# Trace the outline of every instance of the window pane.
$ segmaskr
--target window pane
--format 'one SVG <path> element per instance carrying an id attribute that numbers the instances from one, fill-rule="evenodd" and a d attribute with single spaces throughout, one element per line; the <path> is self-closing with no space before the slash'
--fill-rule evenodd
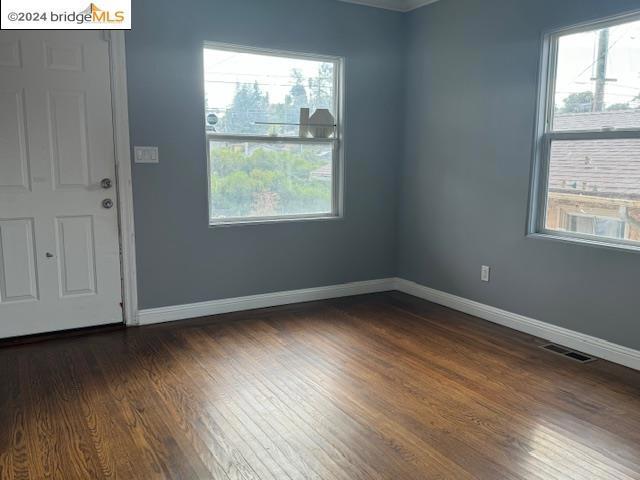
<path id="1" fill-rule="evenodd" d="M 634 21 L 602 29 L 562 36 L 558 42 L 558 61 L 556 75 L 555 103 L 553 125 L 554 131 L 581 130 L 600 130 L 604 128 L 640 128 L 640 21 Z"/>
<path id="2" fill-rule="evenodd" d="M 602 140 L 556 141 L 552 142 L 550 160 L 546 220 L 546 229 L 580 233 L 608 238 L 640 241 L 640 140 L 634 139 Z"/>
<path id="3" fill-rule="evenodd" d="M 229 134 L 299 136 L 300 108 L 309 108 L 311 116 L 316 109 L 328 109 L 335 119 L 334 64 L 320 61 L 204 48 L 205 102 L 208 131 Z"/>
<path id="4" fill-rule="evenodd" d="M 235 141 L 218 141 L 210 140 L 209 145 L 210 150 L 211 194 L 211 221 L 229 218 L 252 218 L 299 215 L 306 215 L 332 214 L 332 144 L 321 144 L 263 143 Z"/>

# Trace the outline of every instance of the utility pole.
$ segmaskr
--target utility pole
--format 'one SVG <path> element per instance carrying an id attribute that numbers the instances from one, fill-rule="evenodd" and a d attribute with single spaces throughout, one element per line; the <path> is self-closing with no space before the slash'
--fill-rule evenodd
<path id="1" fill-rule="evenodd" d="M 607 70 L 609 50 L 609 43 L 610 33 L 609 28 L 604 28 L 599 32 L 598 47 L 595 82 L 595 96 L 592 110 L 595 112 L 600 112 L 604 111 L 605 99 L 605 91 L 607 79 Z"/>

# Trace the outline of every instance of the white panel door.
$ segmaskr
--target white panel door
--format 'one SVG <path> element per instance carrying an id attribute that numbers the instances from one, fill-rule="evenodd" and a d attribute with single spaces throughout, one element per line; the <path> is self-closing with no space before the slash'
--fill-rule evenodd
<path id="1" fill-rule="evenodd" d="M 99 31 L 1 31 L 0 36 L 0 338 L 104 324 L 122 322 L 120 265 L 115 180 L 115 170 L 108 44 Z M 102 183 L 107 178 L 112 185 L 105 189 Z"/>

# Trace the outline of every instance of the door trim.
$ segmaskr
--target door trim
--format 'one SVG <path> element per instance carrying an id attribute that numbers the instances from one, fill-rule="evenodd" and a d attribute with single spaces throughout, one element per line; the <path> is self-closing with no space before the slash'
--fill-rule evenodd
<path id="1" fill-rule="evenodd" d="M 117 195 L 118 201 L 118 216 L 121 257 L 123 317 L 124 325 L 138 325 L 138 306 L 133 199 L 129 128 L 126 64 L 125 37 L 124 30 L 113 30 L 108 32 L 109 41 L 112 105 L 113 116 Z"/>

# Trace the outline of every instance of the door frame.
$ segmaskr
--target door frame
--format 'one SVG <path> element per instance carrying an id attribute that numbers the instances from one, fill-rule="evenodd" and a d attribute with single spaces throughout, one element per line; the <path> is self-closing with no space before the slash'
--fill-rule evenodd
<path id="1" fill-rule="evenodd" d="M 121 271 L 121 278 L 123 322 L 127 326 L 138 325 L 138 306 L 134 220 L 131 157 L 129 129 L 125 39 L 125 34 L 123 30 L 103 31 L 109 44 L 110 80 L 111 89 L 116 175 L 115 181 L 117 194 Z"/>

